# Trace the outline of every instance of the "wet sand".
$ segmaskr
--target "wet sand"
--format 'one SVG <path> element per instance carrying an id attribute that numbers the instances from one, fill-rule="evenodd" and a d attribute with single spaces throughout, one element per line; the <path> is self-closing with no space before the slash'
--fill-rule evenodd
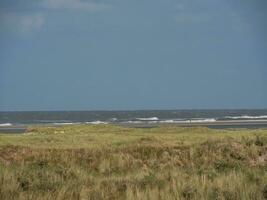
<path id="1" fill-rule="evenodd" d="M 25 133 L 26 129 L 27 131 L 27 126 L 23 126 L 25 125 L 21 126 L 12 126 L 4 127 L 0 127 L 0 134 L 3 133 L 14 134 L 21 133 Z"/>

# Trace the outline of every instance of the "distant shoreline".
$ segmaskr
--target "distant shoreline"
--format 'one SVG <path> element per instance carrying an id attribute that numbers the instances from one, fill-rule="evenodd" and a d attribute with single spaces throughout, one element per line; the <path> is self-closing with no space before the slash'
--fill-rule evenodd
<path id="1" fill-rule="evenodd" d="M 122 123 L 108 123 L 111 125 L 117 125 L 125 127 L 140 128 L 151 128 L 161 126 L 169 126 L 192 127 L 199 127 L 197 126 L 212 128 L 217 129 L 238 128 L 247 128 L 252 129 L 267 128 L 267 120 L 229 120 L 225 121 L 205 122 L 191 122 L 161 123 L 157 122 L 151 123 L 151 122 L 129 123 L 126 122 Z M 37 124 L 17 125 L 13 125 L 4 127 L 0 127 L 0 134 L 5 133 L 10 133 L 8 134 L 17 133 L 24 133 L 27 129 L 27 128 L 32 126 L 45 127 L 54 127 L 69 126 L 78 125 L 76 124 L 61 124 L 63 125 L 57 124 L 51 124 L 47 123 L 49 124 Z M 81 125 L 87 125 L 82 123 L 81 123 Z"/>
<path id="2" fill-rule="evenodd" d="M 229 128 L 267 128 L 267 120 L 229 120 L 225 121 L 205 122 L 189 122 L 169 123 L 135 123 L 137 124 L 127 123 L 123 124 L 123 126 L 132 127 L 154 127 L 158 126 L 171 125 L 185 127 L 195 127 L 199 126 L 211 128 L 216 128 L 220 129 Z"/>

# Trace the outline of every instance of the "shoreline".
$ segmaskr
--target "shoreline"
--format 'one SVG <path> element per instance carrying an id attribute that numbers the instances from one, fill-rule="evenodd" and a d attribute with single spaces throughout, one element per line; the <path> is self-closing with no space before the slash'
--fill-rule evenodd
<path id="1" fill-rule="evenodd" d="M 254 129 L 263 128 L 267 128 L 267 120 L 241 120 L 229 120 L 225 121 L 205 122 L 186 122 L 166 123 L 126 123 L 121 126 L 123 126 L 137 128 L 145 128 L 163 126 L 168 126 L 168 125 L 184 127 L 199 127 L 197 126 L 204 127 L 221 129 L 230 128 L 256 128 Z"/>
<path id="2" fill-rule="evenodd" d="M 126 123 L 107 123 L 111 125 L 116 125 L 124 127 L 137 128 L 152 128 L 162 126 L 169 126 L 190 127 L 204 127 L 218 129 L 241 128 L 256 129 L 263 128 L 267 128 L 267 120 L 229 120 L 225 121 L 205 122 L 175 122 L 165 123 L 149 121 L 145 122 L 130 123 L 124 122 Z M 77 125 L 77 123 L 73 123 L 75 124 L 29 124 L 4 126 L 0 127 L 0 134 L 4 134 L 6 133 L 8 134 L 25 133 L 28 127 L 34 126 L 41 127 L 55 127 L 70 126 Z M 88 125 L 90 124 L 86 124 L 80 123 L 80 125 Z M 97 125 L 101 125 L 103 124 L 99 124 Z"/>

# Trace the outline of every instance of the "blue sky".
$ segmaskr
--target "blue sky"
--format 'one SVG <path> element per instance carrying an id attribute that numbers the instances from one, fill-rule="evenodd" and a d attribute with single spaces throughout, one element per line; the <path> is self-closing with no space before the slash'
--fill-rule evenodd
<path id="1" fill-rule="evenodd" d="M 182 109 L 247 108 L 267 108 L 267 18 L 266 14 L 267 0 L 133 0 L 1 0 L 0 8 L 0 111 L 19 110 L 117 110 L 140 109 Z"/>

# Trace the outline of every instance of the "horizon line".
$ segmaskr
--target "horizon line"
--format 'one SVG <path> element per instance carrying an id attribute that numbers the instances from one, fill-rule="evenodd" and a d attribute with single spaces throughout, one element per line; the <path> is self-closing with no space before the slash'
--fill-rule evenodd
<path id="1" fill-rule="evenodd" d="M 186 108 L 180 109 L 176 108 L 174 109 L 102 109 L 104 110 L 100 109 L 85 110 L 87 109 L 82 110 L 76 109 L 78 110 L 5 110 L 0 110 L 1 113 L 8 112 L 132 112 L 149 111 L 206 111 L 204 110 L 211 111 L 216 111 L 221 110 L 219 111 L 226 110 L 224 111 L 231 110 L 267 110 L 267 108 Z"/>

